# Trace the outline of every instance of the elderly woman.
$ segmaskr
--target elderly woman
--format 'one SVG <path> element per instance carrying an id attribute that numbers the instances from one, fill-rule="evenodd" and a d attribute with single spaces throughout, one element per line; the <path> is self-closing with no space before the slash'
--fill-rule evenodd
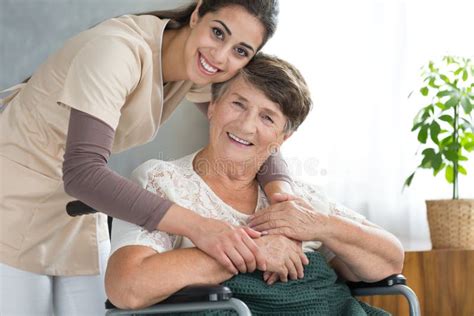
<path id="1" fill-rule="evenodd" d="M 234 79 L 213 86 L 213 98 L 208 111 L 210 126 L 209 144 L 198 152 L 172 162 L 152 160 L 143 164 L 134 171 L 133 178 L 148 190 L 182 205 L 205 217 L 224 221 L 237 230 L 246 228 L 249 220 L 253 227 L 267 233 L 254 240 L 266 258 L 265 273 L 256 272 L 263 290 L 295 284 L 309 278 L 323 277 L 322 273 L 314 273 L 308 269 L 314 262 L 322 270 L 328 261 L 340 278 L 353 281 L 374 281 L 402 271 L 403 250 L 399 242 L 394 236 L 368 221 L 361 215 L 328 200 L 320 190 L 313 186 L 296 182 L 294 190 L 296 197 L 280 197 L 279 209 L 265 210 L 269 202 L 255 178 L 258 171 L 267 158 L 287 140 L 309 113 L 311 102 L 307 87 L 300 73 L 291 65 L 277 58 L 259 54 Z M 112 254 L 108 263 L 105 285 L 109 299 L 120 308 L 141 308 L 161 301 L 187 285 L 221 283 L 232 278 L 236 280 L 247 273 L 236 277 L 215 260 L 197 248 L 185 237 L 157 231 L 149 232 L 138 226 L 115 219 L 112 230 Z M 301 262 L 308 263 L 303 251 L 317 252 L 324 261 L 317 263 L 317 256 L 311 255 L 311 264 L 303 268 Z M 293 213 L 287 211 L 290 202 L 300 210 Z M 324 275 L 336 282 L 336 278 L 326 271 Z M 270 287 L 278 278 L 282 281 Z M 257 299 L 265 299 L 260 295 Z"/>

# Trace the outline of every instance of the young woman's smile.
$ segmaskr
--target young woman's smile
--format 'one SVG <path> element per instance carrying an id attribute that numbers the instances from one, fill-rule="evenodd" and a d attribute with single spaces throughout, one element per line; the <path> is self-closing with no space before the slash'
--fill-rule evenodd
<path id="1" fill-rule="evenodd" d="M 235 75 L 237 71 L 246 65 L 255 54 L 262 43 L 264 36 L 264 29 L 262 23 L 255 17 L 242 8 L 237 6 L 228 6 L 217 11 L 209 13 L 199 18 L 197 14 L 193 14 L 190 24 L 190 32 L 185 45 L 185 59 L 184 64 L 188 79 L 198 84 L 205 84 L 226 81 Z"/>
<path id="2" fill-rule="evenodd" d="M 217 67 L 215 66 L 205 58 L 202 54 L 198 52 L 197 56 L 198 58 L 198 67 L 202 72 L 205 76 L 211 76 L 215 74 L 220 71 L 222 71 Z"/>

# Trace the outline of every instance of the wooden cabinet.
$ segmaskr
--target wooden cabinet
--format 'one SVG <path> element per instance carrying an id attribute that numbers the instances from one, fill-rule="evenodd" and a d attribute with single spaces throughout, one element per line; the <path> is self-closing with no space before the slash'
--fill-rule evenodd
<path id="1" fill-rule="evenodd" d="M 427 316 L 474 316 L 474 250 L 466 250 L 444 249 L 442 250 L 416 251 L 409 251 L 405 253 L 405 260 L 403 273 L 407 278 L 408 284 L 416 293 L 420 302 L 422 315 Z M 408 305 L 404 296 L 378 296 L 374 297 L 362 297 L 362 300 L 372 305 L 383 308 L 394 315 L 409 315 L 408 310 Z"/>

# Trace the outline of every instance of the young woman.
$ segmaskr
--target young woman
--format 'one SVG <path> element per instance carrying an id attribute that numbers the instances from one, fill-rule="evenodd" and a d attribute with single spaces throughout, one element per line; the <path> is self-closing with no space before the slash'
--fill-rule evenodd
<path id="1" fill-rule="evenodd" d="M 112 172 L 106 165 L 109 155 L 150 141 L 156 136 L 158 129 L 184 97 L 203 106 L 210 100 L 209 84 L 228 80 L 243 68 L 276 30 L 277 0 L 246 1 L 242 0 L 201 0 L 182 10 L 125 16 L 108 20 L 72 38 L 59 50 L 48 58 L 25 84 L 16 87 L 3 103 L 3 111 L 0 116 L 1 214 L 0 264 L 1 282 L 1 297 L 0 314 L 68 314 L 92 315 L 103 313 L 103 270 L 110 247 L 104 213 L 72 218 L 65 215 L 65 205 L 71 200 L 78 199 L 108 215 L 145 227 L 149 231 L 156 229 L 189 237 L 197 246 L 235 273 L 265 268 L 265 261 L 253 239 L 261 235 L 254 230 L 238 228 L 218 220 L 206 219 L 178 205 L 157 196 Z M 268 196 L 275 192 L 290 190 L 284 162 L 276 155 L 265 164 L 260 182 Z"/>

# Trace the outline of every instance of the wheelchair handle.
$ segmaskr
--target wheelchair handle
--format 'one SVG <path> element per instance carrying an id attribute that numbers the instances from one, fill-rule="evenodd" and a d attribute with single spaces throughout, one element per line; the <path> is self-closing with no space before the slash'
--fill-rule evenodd
<path id="1" fill-rule="evenodd" d="M 80 201 L 76 200 L 77 201 L 72 201 L 67 204 L 66 207 L 66 211 L 68 215 L 72 217 L 91 214 L 95 213 L 98 211 L 93 208 Z"/>

